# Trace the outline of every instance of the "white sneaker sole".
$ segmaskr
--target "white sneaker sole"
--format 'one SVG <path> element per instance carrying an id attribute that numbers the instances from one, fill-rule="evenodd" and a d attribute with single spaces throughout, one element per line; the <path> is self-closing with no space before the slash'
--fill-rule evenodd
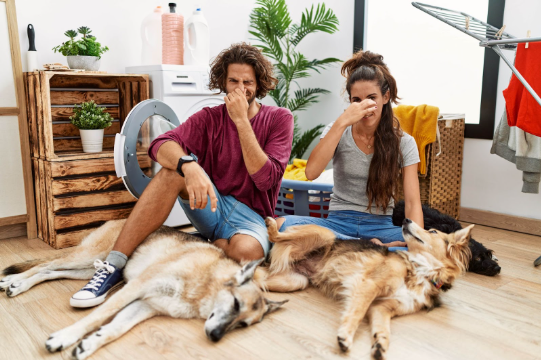
<path id="1" fill-rule="evenodd" d="M 93 298 L 89 299 L 76 299 L 72 297 L 70 299 L 70 304 L 72 307 L 81 308 L 86 308 L 93 307 L 99 305 L 104 302 L 107 295 L 115 291 L 125 283 L 121 280 L 119 283 L 115 285 L 106 293 L 98 297 Z"/>

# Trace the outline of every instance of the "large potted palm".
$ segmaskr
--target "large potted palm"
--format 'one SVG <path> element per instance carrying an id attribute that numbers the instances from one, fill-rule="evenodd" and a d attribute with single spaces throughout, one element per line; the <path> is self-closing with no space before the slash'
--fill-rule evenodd
<path id="1" fill-rule="evenodd" d="M 308 34 L 322 32 L 333 34 L 338 30 L 339 21 L 332 10 L 326 8 L 325 4 L 312 5 L 311 9 L 305 9 L 300 22 L 293 25 L 285 0 L 257 0 L 257 6 L 250 15 L 250 32 L 260 44 L 256 43 L 254 45 L 260 48 L 265 55 L 273 60 L 275 72 L 279 81 L 275 89 L 268 93 L 278 106 L 288 108 L 294 115 L 295 123 L 292 149 L 290 160 L 302 157 L 314 139 L 320 135 L 324 125 L 319 124 L 312 128 L 301 133 L 297 120 L 296 112 L 305 110 L 311 105 L 318 102 L 319 95 L 330 93 L 329 91 L 321 88 L 301 88 L 297 82 L 298 79 L 310 77 L 314 71 L 318 73 L 330 65 L 342 61 L 336 58 L 315 59 L 309 60 L 295 48 Z"/>

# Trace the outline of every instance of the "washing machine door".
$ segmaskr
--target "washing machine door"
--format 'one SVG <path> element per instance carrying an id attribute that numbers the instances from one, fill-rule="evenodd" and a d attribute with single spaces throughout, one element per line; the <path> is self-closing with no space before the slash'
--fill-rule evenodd
<path id="1" fill-rule="evenodd" d="M 116 134 L 114 149 L 114 158 L 116 174 L 121 177 L 127 189 L 134 197 L 139 198 L 151 180 L 161 168 L 160 164 L 151 160 L 147 153 L 151 142 L 160 135 L 180 125 L 179 121 L 173 109 L 161 101 L 155 99 L 151 99 L 138 103 L 127 116 L 120 133 Z M 176 202 L 172 211 L 164 225 L 175 226 L 185 225 L 190 223 L 178 202 Z"/>
<path id="2" fill-rule="evenodd" d="M 134 197 L 139 198 L 154 175 L 158 172 L 161 167 L 159 164 L 151 160 L 147 154 L 150 144 L 155 138 L 164 133 L 177 127 L 180 123 L 174 111 L 166 104 L 158 100 L 150 99 L 141 102 L 134 107 L 125 119 L 121 132 L 116 135 L 114 149 L 114 156 L 115 168 L 117 176 L 122 178 L 126 187 Z"/>

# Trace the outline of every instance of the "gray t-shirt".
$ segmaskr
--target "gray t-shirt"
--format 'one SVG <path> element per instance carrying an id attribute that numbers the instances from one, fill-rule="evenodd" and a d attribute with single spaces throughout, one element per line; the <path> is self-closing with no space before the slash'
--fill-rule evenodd
<path id="1" fill-rule="evenodd" d="M 333 159 L 333 167 L 334 185 L 329 208 L 331 211 L 344 210 L 352 210 L 362 212 L 367 212 L 368 200 L 366 191 L 369 169 L 373 154 L 366 154 L 358 148 L 353 138 L 351 125 L 344 132 L 336 149 Z M 400 148 L 403 158 L 403 167 L 415 164 L 420 162 L 417 146 L 414 138 L 403 131 L 403 136 L 400 143 Z M 391 215 L 394 207 L 394 202 L 392 198 L 384 215 Z M 383 215 L 382 209 L 377 209 L 373 203 L 370 213 Z M 325 136 L 331 128 L 334 122 L 326 127 L 322 133 L 321 138 Z"/>

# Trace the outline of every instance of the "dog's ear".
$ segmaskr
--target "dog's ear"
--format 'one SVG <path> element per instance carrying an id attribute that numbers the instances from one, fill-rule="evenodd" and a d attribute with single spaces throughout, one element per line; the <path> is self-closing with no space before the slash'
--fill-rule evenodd
<path id="1" fill-rule="evenodd" d="M 471 232 L 472 228 L 473 230 L 474 224 L 472 224 L 467 227 L 456 231 L 454 234 L 454 240 L 455 244 L 462 246 L 467 245 L 470 239 Z"/>
<path id="2" fill-rule="evenodd" d="M 264 257 L 260 259 L 256 260 L 250 262 L 245 265 L 235 274 L 235 278 L 236 284 L 237 286 L 241 286 L 249 281 L 253 279 L 255 271 L 258 265 L 259 265 L 264 261 Z"/>
<path id="3" fill-rule="evenodd" d="M 277 310 L 279 308 L 284 304 L 288 302 L 290 300 L 277 301 L 273 301 L 266 298 L 265 299 L 265 304 L 267 309 L 266 310 L 265 315 Z"/>
<path id="4" fill-rule="evenodd" d="M 448 245 L 448 252 L 450 257 L 459 267 L 461 271 L 466 271 L 470 260 L 472 255 L 471 251 L 468 245 L 470 238 L 471 231 L 474 226 L 473 224 L 465 228 L 459 230 L 454 233 L 454 241 Z"/>

